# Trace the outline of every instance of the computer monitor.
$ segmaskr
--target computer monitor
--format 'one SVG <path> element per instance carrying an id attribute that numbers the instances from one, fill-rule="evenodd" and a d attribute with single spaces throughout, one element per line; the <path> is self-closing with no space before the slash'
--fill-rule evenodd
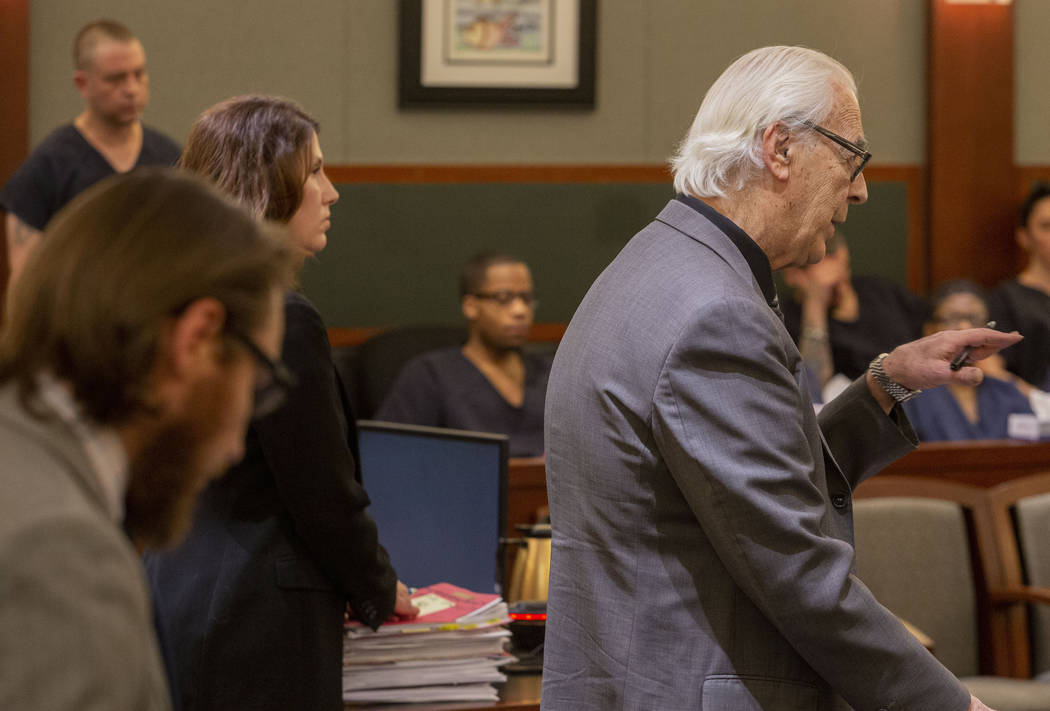
<path id="1" fill-rule="evenodd" d="M 372 503 L 368 510 L 377 523 L 380 543 L 386 548 L 400 580 L 413 588 L 444 581 L 479 592 L 501 592 L 504 575 L 500 543 L 506 515 L 507 437 L 503 435 L 364 420 L 358 423 L 362 481 Z"/>

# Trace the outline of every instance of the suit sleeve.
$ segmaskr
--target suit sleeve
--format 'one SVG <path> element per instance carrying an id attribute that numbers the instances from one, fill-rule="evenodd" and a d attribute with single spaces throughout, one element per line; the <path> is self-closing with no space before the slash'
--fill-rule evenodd
<path id="1" fill-rule="evenodd" d="M 376 628 L 393 610 L 397 579 L 385 550 L 379 544 L 376 525 L 366 509 L 370 502 L 357 477 L 356 463 L 350 447 L 346 418 L 332 361 L 326 331 L 318 312 L 305 300 L 292 297 L 286 303 L 286 329 L 282 357 L 298 381 L 284 407 L 255 424 L 263 452 L 277 488 L 299 534 L 317 564 L 348 599 L 360 620 Z"/>
<path id="2" fill-rule="evenodd" d="M 773 313 L 753 299 L 728 297 L 707 306 L 685 328 L 667 356 L 654 396 L 654 430 L 661 453 L 703 530 L 739 587 L 765 614 L 803 658 L 858 711 L 874 711 L 881 708 L 924 708 L 966 711 L 970 696 L 963 686 L 915 640 L 854 574 L 854 552 L 851 544 L 827 533 L 844 525 L 833 517 L 849 515 L 831 507 L 821 468 L 811 452 L 820 451 L 817 428 L 805 425 L 808 402 L 798 389 L 779 338 L 773 337 Z M 862 442 L 868 434 L 859 429 L 853 435 Z"/>
<path id="3" fill-rule="evenodd" d="M 13 536 L 7 536 L 0 548 L 0 688 L 0 709 L 80 709 L 86 711 L 107 711 L 111 709 L 168 709 L 170 700 L 154 638 L 145 582 L 138 560 L 118 528 L 102 529 L 99 517 L 63 511 L 57 515 L 43 515 Z"/>
<path id="4" fill-rule="evenodd" d="M 918 445 L 919 439 L 903 408 L 897 404 L 887 416 L 872 395 L 862 375 L 837 397 L 821 409 L 819 423 L 827 445 L 825 452 L 825 465 L 837 467 L 853 488 L 869 477 L 877 473 Z"/>

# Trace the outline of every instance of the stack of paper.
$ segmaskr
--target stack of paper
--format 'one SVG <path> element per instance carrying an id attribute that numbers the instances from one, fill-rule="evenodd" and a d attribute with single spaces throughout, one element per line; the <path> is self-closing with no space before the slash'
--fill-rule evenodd
<path id="1" fill-rule="evenodd" d="M 376 632 L 356 622 L 348 622 L 344 641 L 343 696 L 345 702 L 368 703 L 497 700 L 497 691 L 492 684 L 507 679 L 499 668 L 515 659 L 504 651 L 510 633 L 505 626 L 509 621 L 507 606 L 498 595 L 477 593 L 446 583 L 439 583 L 419 590 L 411 597 L 420 610 L 420 616 L 410 621 L 386 623 Z"/>

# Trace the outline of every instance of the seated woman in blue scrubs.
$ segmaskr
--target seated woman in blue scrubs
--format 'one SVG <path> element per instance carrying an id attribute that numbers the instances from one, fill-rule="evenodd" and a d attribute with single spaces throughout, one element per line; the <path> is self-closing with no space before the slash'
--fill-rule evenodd
<path id="1" fill-rule="evenodd" d="M 1014 413 L 1033 414 L 1028 399 L 1013 383 L 986 375 L 984 380 L 979 386 L 947 385 L 925 391 L 903 405 L 906 413 L 922 441 L 1002 439 L 1007 437 L 1007 416 Z M 982 290 L 977 284 L 966 280 L 954 280 L 941 285 L 930 295 L 930 310 L 924 326 L 924 336 L 940 331 L 984 326 L 988 319 L 988 311 Z"/>

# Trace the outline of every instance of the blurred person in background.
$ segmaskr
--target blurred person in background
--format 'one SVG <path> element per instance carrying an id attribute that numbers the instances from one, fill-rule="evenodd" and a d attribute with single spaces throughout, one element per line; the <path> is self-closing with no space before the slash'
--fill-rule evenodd
<path id="1" fill-rule="evenodd" d="M 1024 382 L 1018 386 L 1027 389 L 1050 390 L 1050 184 L 1038 183 L 1032 189 L 1020 209 L 1016 239 L 1028 256 L 1028 263 L 1016 278 L 1002 282 L 988 297 L 989 312 L 1000 330 L 1017 330 L 1025 335 L 1024 341 L 1002 354 L 1006 369 Z"/>
<path id="2" fill-rule="evenodd" d="M 785 283 L 792 289 L 782 305 L 786 327 L 797 344 L 811 378 L 810 385 L 814 402 L 828 402 L 865 371 L 872 358 L 901 344 L 919 337 L 925 312 L 925 301 L 892 280 L 877 276 L 852 274 L 849 249 L 841 230 L 836 232 L 827 244 L 825 257 L 818 263 L 806 266 L 785 268 L 782 273 Z"/>
<path id="3" fill-rule="evenodd" d="M 199 490 L 242 456 L 249 419 L 257 407 L 278 404 L 284 385 L 273 377 L 283 330 L 282 295 L 292 278 L 292 258 L 284 239 L 202 181 L 156 168 L 110 179 L 84 192 L 52 221 L 12 293 L 0 343 L 0 626 L 0 709 L 169 710 L 171 703 L 139 551 L 174 545 L 187 530 Z"/>
<path id="4" fill-rule="evenodd" d="M 174 165 L 180 154 L 179 146 L 169 138 L 142 123 L 141 116 L 149 101 L 149 79 L 143 45 L 127 27 L 112 20 L 100 19 L 89 23 L 80 29 L 73 42 L 74 83 L 84 102 L 84 109 L 72 122 L 56 129 L 31 153 L 0 192 L 0 206 L 8 213 L 5 224 L 12 284 L 49 220 L 77 194 L 106 177 L 145 165 Z"/>
<path id="5" fill-rule="evenodd" d="M 1012 382 L 995 377 L 986 377 L 978 386 L 952 383 L 924 391 L 903 405 L 921 441 L 1003 439 L 1008 437 L 1007 419 L 1010 414 L 1034 414 L 1028 399 Z M 969 280 L 953 280 L 943 284 L 931 293 L 929 311 L 924 327 L 924 334 L 928 335 L 942 331 L 982 327 L 989 320 L 983 289 Z M 1008 348 L 1002 356 L 1010 354 Z M 989 368 L 982 368 L 989 375 Z"/>
<path id="6" fill-rule="evenodd" d="M 252 421 L 244 461 L 202 492 L 194 525 L 183 545 L 168 553 L 146 558 L 161 626 L 171 645 L 185 711 L 239 709 L 342 709 L 342 642 L 345 611 L 375 629 L 394 614 L 410 617 L 417 613 L 378 539 L 376 525 L 366 510 L 370 500 L 360 484 L 355 419 L 333 364 L 325 325 L 311 302 L 296 290 L 284 294 L 285 336 L 280 354 L 296 384 L 283 408 Z M 325 174 L 316 121 L 290 100 L 264 96 L 241 96 L 224 101 L 204 112 L 193 125 L 180 164 L 184 170 L 207 177 L 260 218 L 282 223 L 299 265 L 325 248 L 333 203 L 339 195 Z"/>

